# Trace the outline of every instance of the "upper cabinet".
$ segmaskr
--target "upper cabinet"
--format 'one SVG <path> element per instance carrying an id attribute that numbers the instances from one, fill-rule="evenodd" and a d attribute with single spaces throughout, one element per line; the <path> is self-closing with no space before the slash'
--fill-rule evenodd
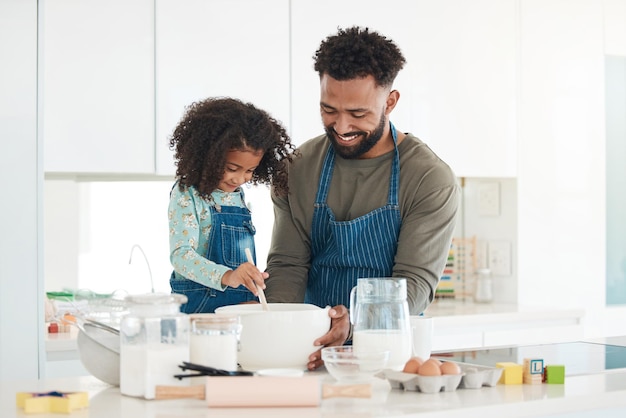
<path id="1" fill-rule="evenodd" d="M 316 1 L 257 0 L 40 0 L 40 131 L 45 147 L 44 165 L 46 172 L 174 174 L 175 168 L 169 138 L 190 103 L 212 96 L 229 96 L 252 102 L 285 123 L 296 145 L 323 132 L 319 110 L 319 79 L 313 68 L 313 57 L 321 41 L 341 27 L 356 25 L 369 27 L 395 40 L 408 60 L 395 83 L 401 100 L 390 118 L 397 128 L 420 137 L 461 177 L 518 177 L 520 130 L 533 129 L 535 120 L 526 118 L 533 106 L 544 107 L 545 102 L 524 103 L 529 71 L 540 87 L 546 80 L 541 70 L 566 50 L 546 55 L 546 62 L 527 67 L 554 39 L 543 39 L 532 22 L 550 14 L 552 9 L 539 6 L 529 15 L 525 11 L 542 1 L 514 0 L 387 0 L 384 14 L 380 12 L 380 2 L 373 0 Z M 596 4 L 604 10 L 605 53 L 620 54 L 624 51 L 623 31 L 624 0 L 604 0 Z M 566 15 L 577 3 L 555 2 L 557 12 Z M 530 39 L 537 45 L 536 51 L 526 48 Z"/>
<path id="2" fill-rule="evenodd" d="M 409 90 L 412 128 L 424 140 L 450 165 L 457 175 L 469 177 L 516 177 L 516 41 L 517 35 L 516 0 L 450 0 L 438 1 L 420 0 L 414 23 L 413 42 L 408 45 L 414 56 L 413 66 L 409 70 L 412 82 Z"/>
<path id="3" fill-rule="evenodd" d="M 388 0 L 385 7 L 386 13 L 380 13 L 380 2 L 373 0 L 349 0 L 343 1 L 319 0 L 315 2 L 301 1 L 293 1 L 291 7 L 292 37 L 291 48 L 292 88 L 291 92 L 292 110 L 292 135 L 294 142 L 298 144 L 323 133 L 319 103 L 320 99 L 319 78 L 313 67 L 314 63 L 314 55 L 322 40 L 337 32 L 338 27 L 344 28 L 356 25 L 370 28 L 394 40 L 402 50 L 410 64 L 416 60 L 409 47 L 414 41 L 412 37 L 412 27 L 417 11 L 416 3 L 399 0 Z M 410 101 L 404 97 L 411 80 L 406 70 L 401 71 L 394 86 L 401 94 L 400 102 L 390 118 L 397 128 L 405 131 L 410 130 Z"/>
<path id="4" fill-rule="evenodd" d="M 424 141 L 461 176 L 490 177 L 511 177 L 516 175 L 516 53 L 517 37 L 516 0 L 484 0 L 468 2 L 463 0 L 424 0 L 412 1 L 392 0 L 386 3 L 388 13 L 380 13 L 379 2 L 373 0 L 343 1 L 321 0 L 316 2 L 292 2 L 292 133 L 297 144 L 323 132 L 319 112 L 319 80 L 313 69 L 313 56 L 321 41 L 340 27 L 356 25 L 369 27 L 394 40 L 401 49 L 407 60 L 406 66 L 400 73 L 394 86 L 400 93 L 400 101 L 390 118 L 399 130 L 415 134 Z"/>
<path id="5" fill-rule="evenodd" d="M 40 0 L 39 5 L 39 59 L 39 83 L 40 105 L 39 130 L 44 146 L 44 171 L 50 172 L 95 173 L 154 173 L 154 10 L 153 0 Z"/>
<path id="6" fill-rule="evenodd" d="M 171 174 L 175 172 L 173 153 L 169 148 L 169 138 L 190 103 L 214 96 L 229 96 L 251 103 L 265 110 L 288 127 L 290 115 L 289 97 L 290 81 L 289 54 L 289 0 L 156 0 L 156 156 L 157 174 Z"/>

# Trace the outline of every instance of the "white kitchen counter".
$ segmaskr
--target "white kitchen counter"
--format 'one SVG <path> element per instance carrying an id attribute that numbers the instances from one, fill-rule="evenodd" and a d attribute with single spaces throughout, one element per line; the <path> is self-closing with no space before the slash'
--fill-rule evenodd
<path id="1" fill-rule="evenodd" d="M 56 333 L 50 333 L 46 332 L 45 343 L 46 348 L 49 358 L 64 357 L 64 352 L 76 351 L 77 347 L 76 341 L 78 330 L 74 325 L 69 327 L 70 332 Z"/>
<path id="2" fill-rule="evenodd" d="M 626 411 L 626 369 L 613 372 L 567 377 L 564 385 L 500 385 L 478 389 L 459 389 L 453 392 L 444 392 L 429 394 L 391 390 L 386 381 L 377 381 L 375 394 L 372 399 L 324 399 L 319 407 L 293 408 L 210 408 L 201 400 L 146 400 L 122 396 L 117 388 L 109 386 L 92 377 L 83 377 L 0 383 L 0 416 L 4 418 L 23 417 L 27 416 L 15 404 L 16 392 L 75 391 L 87 391 L 90 396 L 90 406 L 86 409 L 73 412 L 71 418 L 123 418 L 228 417 L 315 418 L 418 417 L 460 417 L 464 418 L 485 417 L 532 417 L 541 416 L 576 417 L 622 417 Z M 48 414 L 28 415 L 39 418 L 57 418 L 62 415 Z"/>
<path id="3" fill-rule="evenodd" d="M 581 309 L 564 309 L 533 307 L 522 307 L 511 304 L 483 304 L 470 302 L 442 300 L 430 305 L 425 314 L 433 317 L 433 351 L 439 352 L 450 350 L 536 344 L 552 343 L 581 340 L 584 336 L 583 319 L 585 312 Z"/>
<path id="4" fill-rule="evenodd" d="M 481 304 L 459 301 L 436 301 L 424 313 L 433 317 L 433 352 L 527 344 L 540 344 L 582 340 L 584 333 L 582 322 L 584 311 L 574 309 L 534 308 L 526 308 L 511 304 Z M 67 377 L 87 374 L 79 361 L 76 343 L 76 327 L 71 327 L 72 333 L 46 335 L 47 377 Z"/>
<path id="5" fill-rule="evenodd" d="M 75 326 L 70 326 L 70 332 L 58 333 L 46 333 L 45 343 L 46 353 L 46 377 L 62 377 L 81 376 L 89 374 L 80 361 L 77 345 L 77 338 L 78 330 Z"/>

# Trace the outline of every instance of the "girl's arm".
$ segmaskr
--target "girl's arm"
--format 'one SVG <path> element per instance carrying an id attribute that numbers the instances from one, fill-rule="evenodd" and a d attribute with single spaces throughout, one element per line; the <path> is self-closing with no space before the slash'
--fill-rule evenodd
<path id="1" fill-rule="evenodd" d="M 208 287 L 223 290 L 227 287 L 222 285 L 222 277 L 226 272 L 231 271 L 229 267 L 215 263 L 206 258 L 209 231 L 211 227 L 211 217 L 208 205 L 192 188 L 187 188 L 182 192 L 176 183 L 171 192 L 168 214 L 169 226 L 170 261 L 177 274 Z"/>

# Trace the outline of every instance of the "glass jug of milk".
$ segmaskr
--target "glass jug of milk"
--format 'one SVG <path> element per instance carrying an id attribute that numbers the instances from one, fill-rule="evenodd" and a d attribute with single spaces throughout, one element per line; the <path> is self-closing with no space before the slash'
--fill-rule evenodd
<path id="1" fill-rule="evenodd" d="M 407 291 L 406 278 L 358 278 L 357 286 L 352 289 L 350 296 L 350 317 L 353 328 L 353 345 L 355 353 L 379 350 L 389 350 L 390 352 L 387 368 L 394 370 L 401 370 L 412 355 L 412 341 L 409 310 L 407 300 Z"/>

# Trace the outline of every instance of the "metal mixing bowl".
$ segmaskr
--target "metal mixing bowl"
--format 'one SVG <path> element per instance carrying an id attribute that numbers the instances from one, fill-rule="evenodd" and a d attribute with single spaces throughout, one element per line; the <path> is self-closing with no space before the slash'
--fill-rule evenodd
<path id="1" fill-rule="evenodd" d="M 119 331 L 104 324 L 92 321 L 86 321 L 81 323 L 77 322 L 79 330 L 77 338 L 77 343 L 80 359 L 84 367 L 88 371 L 95 377 L 107 383 L 118 387 L 120 383 L 120 340 Z"/>

